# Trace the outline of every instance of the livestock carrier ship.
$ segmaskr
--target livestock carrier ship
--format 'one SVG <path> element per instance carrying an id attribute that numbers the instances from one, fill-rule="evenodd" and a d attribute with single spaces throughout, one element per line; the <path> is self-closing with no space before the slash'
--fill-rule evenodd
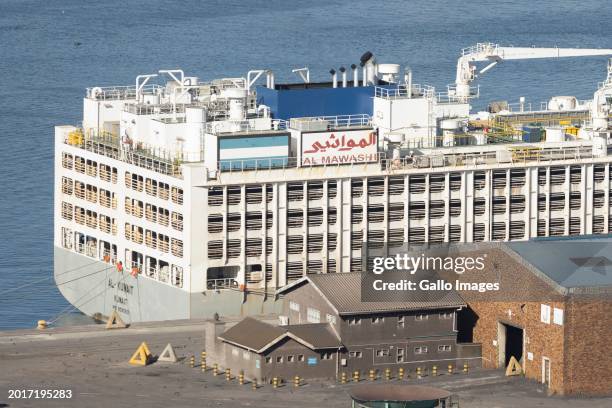
<path id="1" fill-rule="evenodd" d="M 137 76 L 133 85 L 87 88 L 81 126 L 55 126 L 54 270 L 57 286 L 69 302 L 84 313 L 102 320 L 114 310 L 127 322 L 272 312 L 278 309 L 274 291 L 308 274 L 360 271 L 362 246 L 394 248 L 403 246 L 463 242 L 526 240 L 535 237 L 605 234 L 612 230 L 610 203 L 612 157 L 608 153 L 610 107 L 612 103 L 612 65 L 608 63 L 607 78 L 595 89 L 592 101 L 557 95 L 537 107 L 521 98 L 517 103 L 493 102 L 485 112 L 470 112 L 472 99 L 480 96 L 473 80 L 500 62 L 518 59 L 612 55 L 611 49 L 517 48 L 485 43 L 461 50 L 455 82 L 442 92 L 414 81 L 411 70 L 396 64 L 379 63 L 371 53 L 365 53 L 357 64 L 331 70 L 328 82 L 311 82 L 308 68 L 294 68 L 295 83 L 276 83 L 274 71 L 266 69 L 249 71 L 245 77 L 203 81 L 176 69 Z"/>

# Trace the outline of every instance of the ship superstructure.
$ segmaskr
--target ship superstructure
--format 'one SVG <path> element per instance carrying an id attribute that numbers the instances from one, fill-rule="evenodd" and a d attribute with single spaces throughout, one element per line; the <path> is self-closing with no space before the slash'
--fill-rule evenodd
<path id="1" fill-rule="evenodd" d="M 533 109 L 526 101 L 492 103 L 488 112 L 470 113 L 470 101 L 479 94 L 471 83 L 476 77 L 504 59 L 610 55 L 612 50 L 511 48 L 480 44 L 462 51 L 455 84 L 443 92 L 414 82 L 412 72 L 395 64 L 379 64 L 371 53 L 364 54 L 360 63 L 330 71 L 332 81 L 311 83 L 308 68 L 295 69 L 300 83 L 278 84 L 271 70 L 252 70 L 243 78 L 227 78 L 205 82 L 176 70 L 162 70 L 155 74 L 139 75 L 132 86 L 87 88 L 82 126 L 57 126 L 55 132 L 55 277 L 62 294 L 77 308 L 91 316 L 104 317 L 116 309 L 126 321 L 158 320 L 273 311 L 277 308 L 273 291 L 308 274 L 360 271 L 363 246 L 388 248 L 439 243 L 525 240 L 534 237 L 604 234 L 610 232 L 610 162 L 608 151 L 610 107 L 612 103 L 612 65 L 608 65 L 608 77 L 595 91 L 593 100 L 581 101 L 564 95 Z M 476 61 L 490 61 L 477 73 Z"/>

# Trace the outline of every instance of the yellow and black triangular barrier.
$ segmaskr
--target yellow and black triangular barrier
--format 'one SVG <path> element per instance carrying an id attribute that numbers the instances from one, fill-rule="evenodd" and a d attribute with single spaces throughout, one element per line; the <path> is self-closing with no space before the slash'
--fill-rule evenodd
<path id="1" fill-rule="evenodd" d="M 151 362 L 152 356 L 146 343 L 147 342 L 142 342 L 138 348 L 132 356 L 129 361 L 130 364 L 135 365 L 146 366 Z"/>
<path id="2" fill-rule="evenodd" d="M 508 376 L 512 376 L 521 375 L 523 370 L 521 366 L 514 356 L 512 356 L 509 361 L 509 363 L 506 369 L 505 375 Z"/>
<path id="3" fill-rule="evenodd" d="M 107 329 L 126 328 L 127 326 L 120 316 L 116 310 L 113 310 L 106 323 L 105 329 L 106 328 Z"/>
<path id="4" fill-rule="evenodd" d="M 158 358 L 157 361 L 172 362 L 177 362 L 178 360 L 176 356 L 175 352 L 170 342 L 167 345 Z"/>

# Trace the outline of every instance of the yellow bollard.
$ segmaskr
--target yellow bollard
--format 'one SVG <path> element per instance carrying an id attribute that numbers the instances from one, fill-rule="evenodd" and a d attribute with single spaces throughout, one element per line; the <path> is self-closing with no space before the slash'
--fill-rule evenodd
<path id="1" fill-rule="evenodd" d="M 278 388 L 278 379 L 277 377 L 273 377 L 273 379 L 272 384 L 274 389 Z"/>
<path id="2" fill-rule="evenodd" d="M 257 381 L 258 380 L 254 379 L 251 382 L 252 386 L 252 390 L 257 390 L 258 386 L 257 385 Z"/>
<path id="3" fill-rule="evenodd" d="M 422 374 L 422 370 L 421 367 L 417 367 L 416 372 L 417 378 L 421 378 Z"/>
<path id="4" fill-rule="evenodd" d="M 453 374 L 453 366 L 454 365 L 450 364 L 448 366 L 448 372 L 449 374 Z"/>
<path id="5" fill-rule="evenodd" d="M 391 378 L 391 370 L 390 368 L 386 368 L 385 371 L 385 377 L 388 382 Z"/>
<path id="6" fill-rule="evenodd" d="M 42 330 L 46 329 L 47 327 L 47 322 L 44 320 L 38 320 L 37 325 L 37 329 Z"/>
<path id="7" fill-rule="evenodd" d="M 434 365 L 432 368 L 432 376 L 437 376 L 437 366 Z"/>
<path id="8" fill-rule="evenodd" d="M 193 368 L 194 368 L 195 364 L 195 357 L 193 356 L 191 356 L 190 361 L 190 367 Z"/>
<path id="9" fill-rule="evenodd" d="M 355 371 L 353 375 L 353 381 L 355 382 L 359 382 L 360 380 L 360 373 L 359 371 Z"/>
<path id="10" fill-rule="evenodd" d="M 241 371 L 238 378 L 239 382 L 239 385 L 244 385 L 244 373 L 242 372 Z"/>
<path id="11" fill-rule="evenodd" d="M 213 376 L 217 376 L 218 374 L 218 365 L 219 364 L 215 363 L 213 365 Z"/>
<path id="12" fill-rule="evenodd" d="M 376 373 L 374 369 L 370 369 L 369 372 L 369 380 L 371 381 L 375 381 L 376 377 Z"/>
<path id="13" fill-rule="evenodd" d="M 341 375 L 341 384 L 346 384 L 347 382 L 347 377 L 345 372 L 342 372 Z"/>
<path id="14" fill-rule="evenodd" d="M 398 378 L 399 380 L 403 380 L 404 378 L 404 368 L 402 367 L 401 366 L 398 370 Z"/>
<path id="15" fill-rule="evenodd" d="M 464 374 L 468 374 L 468 364 L 466 363 L 464 363 L 463 370 Z"/>
<path id="16" fill-rule="evenodd" d="M 300 386 L 300 378 L 299 376 L 295 376 L 294 379 L 294 387 L 296 387 L 296 388 Z"/>
<path id="17" fill-rule="evenodd" d="M 202 351 L 201 354 L 201 360 L 204 361 L 206 359 L 207 355 L 206 351 Z"/>
<path id="18" fill-rule="evenodd" d="M 226 368 L 225 371 L 225 375 L 226 381 L 231 381 L 231 373 L 230 368 Z"/>
<path id="19" fill-rule="evenodd" d="M 203 359 L 201 363 L 201 371 L 204 372 L 207 370 L 207 364 L 206 359 Z"/>

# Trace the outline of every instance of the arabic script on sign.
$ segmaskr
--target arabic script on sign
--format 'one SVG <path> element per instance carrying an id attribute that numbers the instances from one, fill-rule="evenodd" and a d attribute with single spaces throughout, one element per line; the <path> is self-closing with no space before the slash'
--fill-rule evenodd
<path id="1" fill-rule="evenodd" d="M 302 134 L 302 166 L 309 166 L 352 163 L 377 161 L 377 135 L 375 131 L 369 130 L 353 130 L 355 131 L 306 133 Z"/>

